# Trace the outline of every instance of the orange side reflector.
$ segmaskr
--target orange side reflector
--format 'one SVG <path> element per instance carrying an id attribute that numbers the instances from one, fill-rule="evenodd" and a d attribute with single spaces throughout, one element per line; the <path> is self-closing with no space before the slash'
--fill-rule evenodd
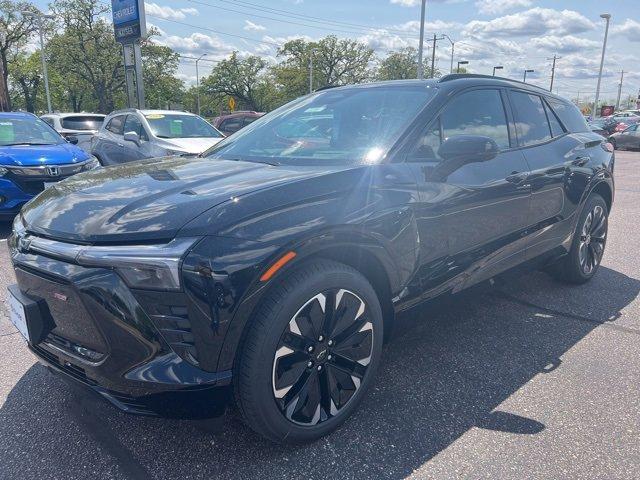
<path id="1" fill-rule="evenodd" d="M 296 252 L 290 251 L 284 255 L 279 259 L 260 277 L 260 281 L 267 281 L 275 275 L 279 269 L 283 267 L 287 263 L 295 257 L 296 257 Z"/>

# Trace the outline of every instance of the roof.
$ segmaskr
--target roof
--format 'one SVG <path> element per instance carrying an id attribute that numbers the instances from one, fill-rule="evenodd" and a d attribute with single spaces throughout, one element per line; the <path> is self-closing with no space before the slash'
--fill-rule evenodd
<path id="1" fill-rule="evenodd" d="M 33 114 L 28 112 L 0 112 L 0 117 L 11 118 L 22 118 L 29 117 L 34 118 L 34 117 L 38 118 Z"/>
<path id="2" fill-rule="evenodd" d="M 65 118 L 71 116 L 80 116 L 84 115 L 89 116 L 95 116 L 106 117 L 106 115 L 98 113 L 86 112 L 56 112 L 52 113 L 47 113 L 40 116 L 41 118 L 44 117 L 56 117 Z"/>
<path id="3" fill-rule="evenodd" d="M 108 115 L 137 112 L 143 115 L 150 115 L 154 114 L 159 115 L 164 115 L 177 114 L 197 116 L 194 114 L 189 112 L 178 110 L 171 110 L 149 109 L 145 109 L 125 108 L 127 109 L 115 110 Z"/>

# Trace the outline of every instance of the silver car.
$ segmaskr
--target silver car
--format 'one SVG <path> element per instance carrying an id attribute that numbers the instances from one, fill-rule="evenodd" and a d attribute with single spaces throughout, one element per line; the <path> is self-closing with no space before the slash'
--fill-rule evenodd
<path id="1" fill-rule="evenodd" d="M 137 160 L 171 155 L 198 154 L 206 150 L 224 138 L 222 134 L 202 118 L 191 113 L 167 110 L 149 110 L 127 109 L 114 112 L 107 116 L 102 127 L 93 139 L 91 153 L 97 157 L 102 165 L 113 165 Z"/>
<path id="2" fill-rule="evenodd" d="M 640 149 L 640 122 L 627 127 L 624 131 L 615 133 L 609 137 L 609 141 L 613 144 L 614 148 L 619 149 Z"/>
<path id="3" fill-rule="evenodd" d="M 91 146 L 91 140 L 98 131 L 102 124 L 106 116 L 102 114 L 88 113 L 80 112 L 82 113 L 55 113 L 42 115 L 40 118 L 52 127 L 65 138 L 75 144 L 74 137 L 77 138 L 77 145 L 85 151 L 90 152 Z"/>

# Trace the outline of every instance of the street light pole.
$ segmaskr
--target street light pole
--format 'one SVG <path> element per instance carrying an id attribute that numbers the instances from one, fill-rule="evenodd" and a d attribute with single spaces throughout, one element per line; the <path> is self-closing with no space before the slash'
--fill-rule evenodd
<path id="1" fill-rule="evenodd" d="M 198 63 L 203 57 L 207 55 L 207 53 L 205 53 L 198 57 L 195 62 L 196 70 L 196 91 L 197 109 L 197 113 L 200 117 L 201 111 L 200 96 L 199 75 Z"/>
<path id="2" fill-rule="evenodd" d="M 460 71 L 460 65 L 465 65 L 469 64 L 469 61 L 459 61 L 458 60 L 457 65 L 456 73 L 459 73 Z"/>
<path id="3" fill-rule="evenodd" d="M 421 10 L 420 33 L 418 55 L 417 79 L 423 79 L 423 58 L 424 36 L 424 28 L 425 18 L 426 4 L 426 0 L 422 0 Z"/>
<path id="4" fill-rule="evenodd" d="M 597 109 L 599 97 L 601 82 L 604 61 L 607 41 L 608 32 L 611 15 L 606 13 L 600 15 L 601 18 L 605 19 L 606 23 L 605 29 L 605 33 L 603 43 L 601 59 L 598 78 L 594 104 L 593 114 L 593 118 L 597 118 Z"/>
<path id="5" fill-rule="evenodd" d="M 53 19 L 53 15 L 44 15 L 40 12 L 22 11 L 22 15 L 25 17 L 29 17 L 36 18 L 38 23 L 39 38 L 41 49 L 41 57 L 47 103 L 48 113 L 52 113 L 52 107 L 49 86 L 44 40 L 42 28 L 43 24 L 43 19 Z"/>
<path id="6" fill-rule="evenodd" d="M 318 50 L 314 49 L 310 49 L 309 70 L 309 93 L 313 93 L 313 61 L 314 53 Z"/>
<path id="7" fill-rule="evenodd" d="M 618 86 L 618 91 L 616 105 L 616 111 L 619 110 L 621 97 L 622 88 L 624 76 L 624 70 L 622 70 L 621 73 L 620 82 Z"/>
<path id="8" fill-rule="evenodd" d="M 535 71 L 532 69 L 525 69 L 524 72 L 523 82 L 526 82 L 527 73 L 532 73 Z"/>
<path id="9" fill-rule="evenodd" d="M 503 66 L 494 66 L 493 68 L 493 72 L 492 76 L 495 76 L 496 70 L 503 69 Z"/>

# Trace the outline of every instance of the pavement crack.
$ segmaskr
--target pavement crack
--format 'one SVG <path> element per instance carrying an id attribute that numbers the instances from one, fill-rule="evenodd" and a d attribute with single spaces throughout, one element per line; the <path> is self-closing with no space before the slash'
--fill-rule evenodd
<path id="1" fill-rule="evenodd" d="M 559 316 L 578 321 L 599 325 L 608 328 L 631 334 L 640 335 L 640 330 L 614 324 L 606 320 L 599 320 L 584 316 L 567 312 L 565 312 L 541 306 L 523 299 L 519 298 L 501 290 L 497 290 L 491 294 L 497 297 L 524 306 L 535 309 L 547 314 L 555 316 Z"/>

